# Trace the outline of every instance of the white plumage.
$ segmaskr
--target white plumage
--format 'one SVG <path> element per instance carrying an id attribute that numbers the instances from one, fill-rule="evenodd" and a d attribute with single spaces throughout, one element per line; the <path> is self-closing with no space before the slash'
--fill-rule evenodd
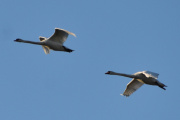
<path id="1" fill-rule="evenodd" d="M 64 46 L 63 45 L 64 42 L 66 41 L 69 34 L 75 36 L 75 37 L 77 36 L 73 33 L 63 29 L 57 28 L 55 28 L 55 30 L 54 34 L 50 37 L 48 38 L 39 36 L 41 37 L 39 37 L 40 41 L 40 42 L 27 41 L 27 40 L 18 39 L 14 40 L 17 42 L 32 43 L 30 44 L 42 45 L 43 49 L 46 54 L 49 54 L 50 53 L 50 49 L 57 51 L 73 52 L 71 51 L 74 51 Z"/>
<path id="2" fill-rule="evenodd" d="M 123 94 L 121 95 L 128 96 L 129 96 L 144 84 L 153 85 L 159 86 L 161 88 L 165 90 L 164 86 L 165 87 L 167 87 L 167 86 L 157 80 L 159 74 L 157 73 L 152 72 L 148 71 L 137 72 L 137 73 L 131 75 L 122 73 L 117 73 L 112 71 L 108 71 L 108 72 L 104 74 L 117 75 L 118 75 L 126 77 L 133 78 L 132 81 L 131 81 L 128 83 L 126 88 Z"/>

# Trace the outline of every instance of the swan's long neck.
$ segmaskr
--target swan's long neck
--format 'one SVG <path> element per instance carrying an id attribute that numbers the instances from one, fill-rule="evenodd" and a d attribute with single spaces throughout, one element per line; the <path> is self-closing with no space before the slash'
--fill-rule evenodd
<path id="1" fill-rule="evenodd" d="M 117 75 L 126 77 L 133 78 L 138 78 L 134 75 L 127 74 L 121 73 L 111 72 L 110 75 Z"/>
<path id="2" fill-rule="evenodd" d="M 40 45 L 44 45 L 44 43 L 42 42 L 36 42 L 25 40 L 19 39 L 14 40 L 17 42 L 29 43 L 32 44 Z"/>

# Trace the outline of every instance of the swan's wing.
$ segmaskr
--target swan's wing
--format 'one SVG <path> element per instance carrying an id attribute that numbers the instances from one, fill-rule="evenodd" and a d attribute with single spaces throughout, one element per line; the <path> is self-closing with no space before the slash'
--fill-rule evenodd
<path id="1" fill-rule="evenodd" d="M 69 34 L 75 36 L 76 38 L 76 35 L 75 34 L 63 29 L 57 28 L 55 28 L 55 33 L 48 39 L 52 41 L 59 42 L 61 44 L 63 44 L 66 40 Z"/>
<path id="2" fill-rule="evenodd" d="M 50 52 L 50 51 L 49 47 L 48 47 L 44 45 L 42 45 L 43 49 L 45 53 L 45 54 L 49 54 Z"/>
<path id="3" fill-rule="evenodd" d="M 149 71 L 143 71 L 143 72 L 146 77 L 152 77 L 157 79 L 159 74 L 157 73 L 156 73 Z"/>
<path id="4" fill-rule="evenodd" d="M 134 79 L 128 83 L 126 89 L 122 95 L 126 96 L 127 98 L 129 96 L 139 88 L 143 85 L 143 83 L 138 81 L 137 79 Z"/>
<path id="5" fill-rule="evenodd" d="M 47 39 L 46 37 L 39 36 L 39 38 L 41 42 Z"/>

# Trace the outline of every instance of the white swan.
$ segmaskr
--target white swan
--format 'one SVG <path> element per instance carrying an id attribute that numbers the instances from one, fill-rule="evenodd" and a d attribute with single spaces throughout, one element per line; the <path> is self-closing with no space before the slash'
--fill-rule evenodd
<path id="1" fill-rule="evenodd" d="M 167 90 L 163 87 L 167 87 L 167 86 L 157 80 L 159 74 L 153 72 L 147 71 L 138 72 L 134 74 L 131 75 L 122 73 L 117 73 L 112 71 L 108 71 L 108 72 L 104 74 L 117 75 L 118 75 L 126 77 L 133 78 L 132 81 L 130 81 L 127 85 L 126 89 L 122 95 L 126 96 L 127 97 L 129 96 L 144 84 L 153 85 L 159 86 L 161 88 L 165 90 Z"/>
<path id="2" fill-rule="evenodd" d="M 76 38 L 76 35 L 75 34 L 63 29 L 57 28 L 55 28 L 55 33 L 49 38 L 41 37 L 41 36 L 39 37 L 40 41 L 41 42 L 36 42 L 30 41 L 19 39 L 13 40 L 17 42 L 29 43 L 38 45 L 42 45 L 43 48 L 45 53 L 48 54 L 50 53 L 50 49 L 57 51 L 73 52 L 71 51 L 74 51 L 64 46 L 63 45 L 63 44 L 66 40 L 69 34 L 75 36 Z"/>

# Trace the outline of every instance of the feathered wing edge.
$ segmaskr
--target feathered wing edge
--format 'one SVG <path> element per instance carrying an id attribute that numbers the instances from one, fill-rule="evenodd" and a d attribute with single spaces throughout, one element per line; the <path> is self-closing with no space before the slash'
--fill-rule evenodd
<path id="1" fill-rule="evenodd" d="M 48 46 L 42 45 L 43 51 L 44 49 L 45 54 L 49 54 L 50 52 L 50 48 Z M 40 36 L 39 37 L 40 41 L 42 42 L 46 40 L 48 38 Z"/>
<path id="2" fill-rule="evenodd" d="M 141 82 L 136 79 L 134 79 L 128 83 L 126 88 L 123 94 L 120 94 L 127 97 L 131 95 L 133 93 L 145 83 L 143 83 Z"/>
<path id="3" fill-rule="evenodd" d="M 45 54 L 49 54 L 50 52 L 50 51 L 49 47 L 48 47 L 44 45 L 42 45 L 43 49 L 45 53 Z"/>
<path id="4" fill-rule="evenodd" d="M 64 29 L 59 28 L 55 28 L 55 32 L 57 30 L 61 30 L 69 34 L 69 35 L 73 35 L 75 37 L 77 36 L 75 34 Z"/>

